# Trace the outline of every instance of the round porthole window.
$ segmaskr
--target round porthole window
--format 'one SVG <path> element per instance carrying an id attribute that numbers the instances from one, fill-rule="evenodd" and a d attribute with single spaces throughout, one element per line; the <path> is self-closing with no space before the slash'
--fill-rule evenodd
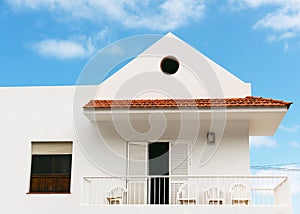
<path id="1" fill-rule="evenodd" d="M 175 74 L 178 70 L 179 66 L 179 62 L 178 61 L 175 57 L 171 56 L 166 56 L 168 57 L 163 58 L 161 62 L 160 67 L 163 73 L 168 74 L 168 75 Z"/>

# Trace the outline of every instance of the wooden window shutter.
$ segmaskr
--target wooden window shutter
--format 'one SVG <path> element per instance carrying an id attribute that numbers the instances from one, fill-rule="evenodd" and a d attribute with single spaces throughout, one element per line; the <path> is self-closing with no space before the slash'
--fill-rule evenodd
<path id="1" fill-rule="evenodd" d="M 142 143 L 136 142 L 138 143 L 133 142 L 129 142 L 128 145 L 128 172 L 127 174 L 131 176 L 145 176 L 148 174 L 147 169 L 147 155 L 148 157 L 147 151 L 147 147 L 148 149 L 147 143 Z"/>
<path id="2" fill-rule="evenodd" d="M 189 159 L 189 143 L 179 142 L 175 144 L 171 144 L 171 175 L 188 175 Z"/>

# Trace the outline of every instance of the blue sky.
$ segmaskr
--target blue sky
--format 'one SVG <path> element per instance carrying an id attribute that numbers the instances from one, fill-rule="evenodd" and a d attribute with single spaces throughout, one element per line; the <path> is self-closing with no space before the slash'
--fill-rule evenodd
<path id="1" fill-rule="evenodd" d="M 300 0 L 184 0 L 186 1 L 166 0 L 139 1 L 135 0 L 89 0 L 83 1 L 39 0 L 5 0 L 0 2 L 0 31 L 1 35 L 0 44 L 0 86 L 62 85 L 74 85 L 84 66 L 95 53 L 107 45 L 120 39 L 141 34 L 164 34 L 170 31 L 221 65 L 246 82 L 252 83 L 252 91 L 253 95 L 285 100 L 294 102 L 274 137 L 260 137 L 251 139 L 251 165 L 261 165 L 300 162 L 300 120 L 299 97 L 300 86 L 299 82 L 300 71 Z M 292 177 L 292 183 L 295 213 L 300 213 L 300 208 L 295 201 L 300 199 L 300 171 L 289 171 Z M 287 168 L 300 169 L 300 165 L 295 164 L 283 166 Z"/>

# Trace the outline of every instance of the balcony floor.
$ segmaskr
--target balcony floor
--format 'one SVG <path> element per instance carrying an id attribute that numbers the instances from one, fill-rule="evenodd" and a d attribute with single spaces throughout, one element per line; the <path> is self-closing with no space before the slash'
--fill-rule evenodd
<path id="1" fill-rule="evenodd" d="M 243 214 L 293 214 L 292 206 L 278 206 L 280 205 L 272 206 L 244 206 L 222 205 L 93 205 L 82 205 L 80 208 L 81 213 L 96 214 L 102 213 L 123 214 L 143 213 L 144 214 L 164 214 L 168 213 L 177 214 L 197 214 L 201 213 L 218 214 L 236 214 L 234 213 Z"/>

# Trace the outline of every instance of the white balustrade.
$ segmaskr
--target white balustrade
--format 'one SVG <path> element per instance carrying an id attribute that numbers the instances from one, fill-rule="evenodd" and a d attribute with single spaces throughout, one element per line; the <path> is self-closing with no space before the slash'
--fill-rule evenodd
<path id="1" fill-rule="evenodd" d="M 213 206 L 230 205 L 234 206 L 235 204 L 249 206 L 268 206 L 291 205 L 291 196 L 289 191 L 288 178 L 284 176 L 198 176 L 147 176 L 143 177 L 139 176 L 119 177 L 91 177 L 87 176 L 83 178 L 83 191 L 82 204 L 87 205 L 104 205 L 109 204 L 108 194 L 110 190 L 116 187 L 121 187 L 125 189 L 126 193 L 123 197 L 122 203 L 128 205 L 146 204 L 165 205 L 200 205 Z M 208 195 L 206 191 L 213 187 L 213 191 L 221 190 L 220 199 L 207 200 Z M 184 184 L 192 184 L 194 195 L 190 197 L 188 192 L 178 193 L 180 188 Z M 247 187 L 249 191 L 248 197 L 244 196 L 245 191 L 238 187 L 234 194 L 230 189 L 234 184 L 240 184 Z M 179 194 L 184 195 L 180 199 Z"/>

